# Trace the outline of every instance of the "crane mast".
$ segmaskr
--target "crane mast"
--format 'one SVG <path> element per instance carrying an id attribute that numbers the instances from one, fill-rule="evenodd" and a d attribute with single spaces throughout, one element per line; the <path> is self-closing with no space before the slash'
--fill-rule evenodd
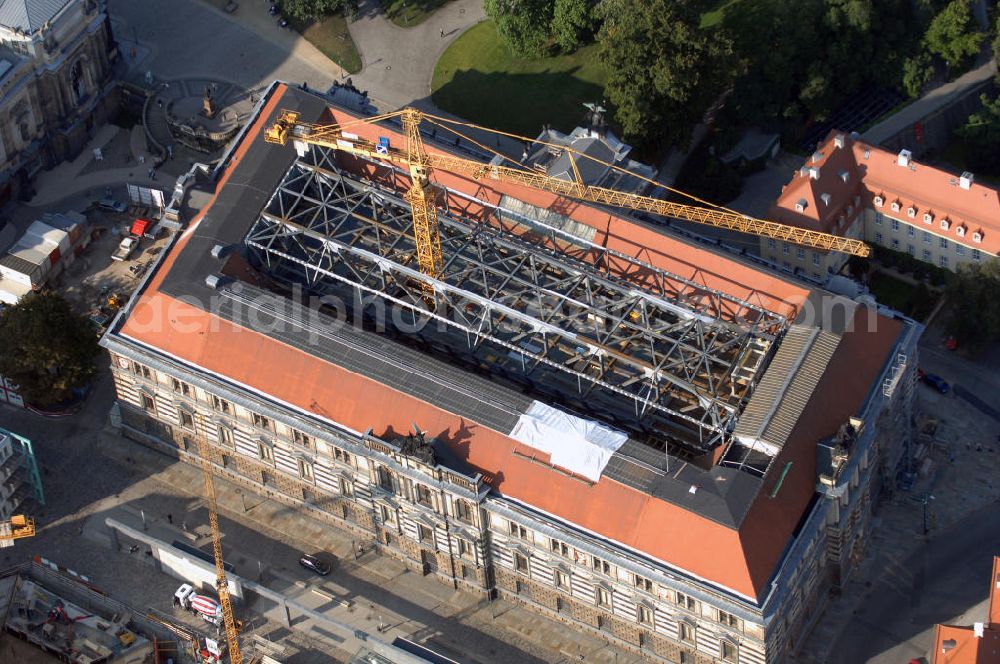
<path id="1" fill-rule="evenodd" d="M 399 116 L 406 138 L 405 150 L 391 147 L 387 142 L 377 145 L 368 139 L 344 132 L 341 126 L 334 124 L 320 125 L 300 122 L 298 112 L 281 110 L 278 118 L 265 132 L 265 141 L 284 145 L 289 139 L 342 151 L 370 159 L 397 164 L 408 169 L 412 183 L 404 196 L 411 207 L 418 265 L 423 274 L 436 278 L 441 272 L 441 243 L 435 202 L 436 191 L 429 178 L 431 169 L 440 169 L 479 180 L 485 178 L 504 183 L 528 186 L 566 197 L 631 210 L 635 210 L 784 241 L 823 251 L 837 251 L 863 257 L 870 255 L 870 247 L 862 241 L 747 216 L 727 210 L 676 203 L 648 196 L 584 184 L 574 161 L 580 155 L 569 150 L 575 180 L 556 179 L 542 172 L 492 163 L 488 164 L 441 152 L 427 153 L 420 135 L 420 124 L 427 116 L 416 108 L 406 108 L 398 111 L 359 120 L 352 124 L 374 125 L 380 121 Z"/>

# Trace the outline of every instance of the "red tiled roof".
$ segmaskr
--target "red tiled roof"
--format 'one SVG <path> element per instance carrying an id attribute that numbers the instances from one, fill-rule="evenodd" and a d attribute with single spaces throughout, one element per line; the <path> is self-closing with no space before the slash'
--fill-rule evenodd
<path id="1" fill-rule="evenodd" d="M 818 160 L 808 159 L 802 168 L 819 168 L 819 179 L 813 179 L 808 172 L 797 171 L 772 207 L 771 216 L 775 221 L 822 231 L 843 233 L 834 228 L 834 223 L 856 194 L 861 195 L 865 205 L 871 206 L 875 195 L 884 198 L 883 212 L 908 220 L 907 210 L 911 207 L 915 209 L 914 223 L 940 235 L 991 254 L 1000 253 L 1000 191 L 975 182 L 967 190 L 958 185 L 958 177 L 945 171 L 911 161 L 909 166 L 899 166 L 898 155 L 864 143 L 838 132 L 831 132 L 815 155 L 822 155 Z M 946 216 L 952 223 L 947 230 L 940 229 L 940 220 Z M 795 205 L 802 198 L 808 203 L 804 211 L 797 211 Z M 830 194 L 831 203 L 827 205 L 818 200 L 823 193 Z M 899 201 L 900 212 L 891 212 L 892 201 Z M 978 231 L 982 234 L 982 242 L 973 242 L 973 234 Z M 934 218 L 928 225 L 922 220 L 928 211 Z M 843 182 L 840 176 L 846 170 L 849 175 L 848 183 Z M 959 237 L 957 230 L 961 225 L 967 232 Z M 839 136 L 843 141 L 843 147 L 837 147 L 835 143 Z"/>
<path id="2" fill-rule="evenodd" d="M 973 626 L 936 625 L 931 655 L 932 664 L 1000 664 L 1000 557 L 993 558 L 987 619 L 983 626 L 983 637 L 976 637 Z"/>
<path id="3" fill-rule="evenodd" d="M 591 486 L 513 454 L 515 441 L 500 433 L 255 331 L 234 324 L 158 291 L 164 279 L 210 205 L 205 207 L 164 260 L 121 329 L 121 335 L 267 395 L 273 399 L 358 432 L 373 428 L 376 435 L 407 430 L 414 420 L 488 478 L 497 491 L 750 598 L 760 597 L 815 490 L 815 441 L 830 434 L 861 405 L 898 336 L 901 323 L 878 316 L 876 329 L 847 332 L 806 412 L 771 469 L 793 465 L 775 499 L 769 498 L 777 473 L 771 473 L 738 531 L 605 477 Z M 575 205 L 571 216 L 598 229 L 598 242 L 638 256 L 653 264 L 791 315 L 809 292 L 790 283 L 591 208 Z M 439 183 L 494 202 L 503 192 L 546 209 L 556 203 L 555 197 L 537 190 L 477 183 L 445 173 L 434 174 Z M 223 187 L 230 173 L 280 102 L 284 88 L 279 88 L 247 135 L 218 186 Z M 819 394 L 843 395 L 835 403 L 819 398 Z M 385 136 L 385 128 L 357 127 Z"/>

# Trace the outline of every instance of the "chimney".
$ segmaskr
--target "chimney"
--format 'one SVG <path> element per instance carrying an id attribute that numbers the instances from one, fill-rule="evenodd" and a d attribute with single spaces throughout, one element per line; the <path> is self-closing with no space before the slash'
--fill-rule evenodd
<path id="1" fill-rule="evenodd" d="M 965 171 L 961 175 L 959 181 L 960 186 L 962 189 L 969 190 L 972 185 L 974 180 L 974 176 L 972 172 Z"/>
<path id="2" fill-rule="evenodd" d="M 836 135 L 834 139 L 834 143 L 836 148 L 843 148 L 845 145 L 845 135 L 842 133 Z"/>
<path id="3" fill-rule="evenodd" d="M 898 155 L 897 162 L 899 166 L 908 167 L 912 160 L 912 152 L 906 149 L 902 149 Z"/>
<path id="4" fill-rule="evenodd" d="M 980 622 L 976 622 L 973 626 L 975 638 L 984 638 L 984 623 Z"/>

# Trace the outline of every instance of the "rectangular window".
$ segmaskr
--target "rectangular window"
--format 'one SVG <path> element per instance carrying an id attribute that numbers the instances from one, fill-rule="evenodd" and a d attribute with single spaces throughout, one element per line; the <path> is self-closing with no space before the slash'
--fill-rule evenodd
<path id="1" fill-rule="evenodd" d="M 942 249 L 947 249 L 949 246 L 949 242 L 947 238 L 939 238 L 939 247 Z"/>
<path id="2" fill-rule="evenodd" d="M 907 236 L 910 237 L 915 237 L 915 229 L 912 225 L 908 225 L 907 228 Z"/>
<path id="3" fill-rule="evenodd" d="M 654 592 L 654 585 L 651 580 L 638 575 L 634 573 L 633 578 L 635 587 L 645 592 L 650 593 Z"/>
<path id="4" fill-rule="evenodd" d="M 698 613 L 699 609 L 698 601 L 691 597 L 679 592 L 676 593 L 677 604 L 693 612 Z"/>
<path id="5" fill-rule="evenodd" d="M 340 494 L 343 496 L 349 496 L 353 495 L 353 483 L 345 478 L 340 478 L 339 483 Z"/>
<path id="6" fill-rule="evenodd" d="M 891 241 L 891 248 L 895 250 L 898 250 L 900 246 L 900 241 L 896 238 L 892 238 Z"/>
<path id="7" fill-rule="evenodd" d="M 821 257 L 820 253 L 814 251 L 813 253 L 812 251 L 812 264 L 815 266 L 819 266 L 821 263 Z"/>
<path id="8" fill-rule="evenodd" d="M 570 590 L 570 576 L 565 572 L 558 569 L 554 571 L 554 585 L 558 588 L 568 591 Z"/>
<path id="9" fill-rule="evenodd" d="M 390 470 L 384 466 L 379 466 L 377 470 L 377 479 L 379 487 L 388 492 L 392 493 L 394 490 L 394 486 L 392 474 Z"/>
<path id="10" fill-rule="evenodd" d="M 191 397 L 193 393 L 192 389 L 190 385 L 179 380 L 175 378 L 172 378 L 172 387 L 173 391 L 182 395 L 186 397 Z"/>
<path id="11" fill-rule="evenodd" d="M 592 566 L 594 570 L 602 574 L 610 576 L 612 574 L 613 566 L 607 561 L 595 557 L 592 558 Z"/>
<path id="12" fill-rule="evenodd" d="M 788 255 L 790 252 L 790 246 L 787 242 L 783 242 L 782 245 L 782 251 L 783 255 Z"/>
<path id="13" fill-rule="evenodd" d="M 768 249 L 773 250 L 777 249 L 776 248 L 776 240 L 773 238 L 769 238 L 768 237 L 767 242 Z"/>
<path id="14" fill-rule="evenodd" d="M 696 643 L 696 631 L 694 626 L 684 622 L 680 622 L 678 631 L 680 640 L 687 643 Z"/>
<path id="15" fill-rule="evenodd" d="M 258 441 L 258 452 L 260 460 L 272 463 L 274 462 L 273 447 L 269 444 L 262 441 Z"/>
<path id="16" fill-rule="evenodd" d="M 899 220 L 895 219 L 891 219 L 891 228 L 894 232 L 899 230 L 900 224 Z"/>
<path id="17" fill-rule="evenodd" d="M 654 619 L 653 610 L 644 605 L 640 604 L 637 610 L 637 618 L 639 623 L 647 625 L 654 625 Z"/>
<path id="18" fill-rule="evenodd" d="M 875 238 L 875 242 L 879 244 L 883 244 L 883 236 L 881 232 L 876 232 L 874 236 Z"/>
<path id="19" fill-rule="evenodd" d="M 180 408 L 178 411 L 179 417 L 179 422 L 181 426 L 186 428 L 193 429 L 194 427 L 194 420 L 193 415 L 189 412 Z"/>
<path id="20" fill-rule="evenodd" d="M 297 445 L 308 449 L 312 449 L 312 439 L 307 435 L 293 428 L 292 433 L 293 442 Z"/>
<path id="21" fill-rule="evenodd" d="M 939 266 L 943 268 L 948 268 L 949 266 L 949 261 L 947 256 L 941 255 L 939 258 Z"/>
<path id="22" fill-rule="evenodd" d="M 510 530 L 509 531 L 511 535 L 519 538 L 523 540 L 529 540 L 529 535 L 527 529 L 523 526 L 514 522 L 510 522 L 509 525 Z"/>
<path id="23" fill-rule="evenodd" d="M 961 244 L 957 243 L 955 243 L 955 252 L 957 256 L 964 256 L 966 252 L 965 250 L 965 246 Z"/>
<path id="24" fill-rule="evenodd" d="M 310 462 L 303 459 L 298 459 L 298 465 L 299 475 L 301 479 L 312 481 L 314 476 L 313 469 L 313 464 Z"/>
<path id="25" fill-rule="evenodd" d="M 804 260 L 805 258 L 805 249 L 801 247 L 797 247 L 796 250 L 796 258 L 799 260 Z"/>
<path id="26" fill-rule="evenodd" d="M 924 249 L 922 253 L 922 257 L 924 261 L 930 261 L 931 259 L 931 254 L 930 250 L 926 249 Z"/>
<path id="27" fill-rule="evenodd" d="M 418 539 L 423 542 L 433 542 L 433 529 L 423 524 L 418 524 Z"/>
<path id="28" fill-rule="evenodd" d="M 334 448 L 335 459 L 346 465 L 351 465 L 351 458 L 350 454 L 346 451 L 339 448 Z"/>
<path id="29" fill-rule="evenodd" d="M 457 547 L 459 556 L 465 558 L 473 558 L 472 547 L 470 542 L 466 540 L 461 538 L 457 538 Z"/>
<path id="30" fill-rule="evenodd" d="M 570 549 L 566 543 L 560 541 L 553 538 L 554 539 L 550 539 L 550 545 L 551 551 L 560 555 L 564 557 L 569 557 L 570 553 Z"/>
<path id="31" fill-rule="evenodd" d="M 907 247 L 907 253 L 911 256 L 915 256 L 915 246 L 912 244 L 908 244 Z"/>
<path id="32" fill-rule="evenodd" d="M 883 215 L 880 211 L 875 213 L 874 221 L 875 225 L 880 226 L 882 225 L 883 221 Z"/>
<path id="33" fill-rule="evenodd" d="M 595 599 L 598 607 L 611 607 L 611 594 L 607 589 L 599 585 L 596 589 Z"/>
<path id="34" fill-rule="evenodd" d="M 265 429 L 270 430 L 271 428 L 271 422 L 268 418 L 261 415 L 257 413 L 251 413 L 251 419 L 254 426 Z"/>
<path id="35" fill-rule="evenodd" d="M 718 621 L 723 624 L 733 628 L 739 628 L 739 619 L 734 615 L 720 610 L 718 613 Z"/>
<path id="36" fill-rule="evenodd" d="M 231 429 L 227 426 L 219 425 L 217 430 L 218 436 L 218 441 L 220 445 L 224 445 L 229 447 L 233 447 L 233 434 Z"/>
<path id="37" fill-rule="evenodd" d="M 930 232 L 924 231 L 922 234 L 923 242 L 926 244 L 930 244 L 932 240 L 932 236 Z"/>
<path id="38" fill-rule="evenodd" d="M 721 643 L 721 656 L 724 661 L 731 662 L 736 662 L 738 659 L 738 653 L 736 645 L 728 641 L 722 640 Z"/>
<path id="39" fill-rule="evenodd" d="M 143 393 L 139 395 L 142 409 L 146 411 L 151 413 L 155 413 L 155 403 L 154 398 L 147 394 Z"/>
<path id="40" fill-rule="evenodd" d="M 456 499 L 454 504 L 455 506 L 455 516 L 461 521 L 468 524 L 473 524 L 473 518 L 472 507 L 468 501 L 461 499 Z"/>
<path id="41" fill-rule="evenodd" d="M 231 414 L 231 406 L 229 402 L 218 397 L 218 396 L 212 395 L 212 405 L 214 409 L 220 412 L 227 414 Z"/>
<path id="42" fill-rule="evenodd" d="M 529 562 L 527 557 L 521 553 L 515 552 L 514 555 L 514 562 L 515 570 L 520 573 L 525 574 L 529 574 Z"/>
<path id="43" fill-rule="evenodd" d="M 138 363 L 139 362 L 133 362 L 133 372 L 137 375 L 147 379 L 152 379 L 152 374 L 151 370 L 147 367 Z"/>
<path id="44" fill-rule="evenodd" d="M 416 484 L 416 501 L 417 503 L 429 508 L 433 508 L 433 500 L 431 491 L 427 486 L 420 484 Z"/>
<path id="45" fill-rule="evenodd" d="M 971 255 L 972 259 L 972 260 L 977 262 L 981 261 L 981 251 L 978 249 L 972 249 Z"/>
<path id="46" fill-rule="evenodd" d="M 379 509 L 382 522 L 386 524 L 393 525 L 395 524 L 395 511 L 392 509 L 384 505 L 380 505 Z M 460 542 L 463 540 L 459 540 Z"/>

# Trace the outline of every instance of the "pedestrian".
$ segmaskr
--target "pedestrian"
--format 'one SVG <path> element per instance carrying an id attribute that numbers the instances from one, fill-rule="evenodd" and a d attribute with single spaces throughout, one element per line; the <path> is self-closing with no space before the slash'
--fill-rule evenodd
<path id="1" fill-rule="evenodd" d="M 173 518 L 171 513 L 168 513 L 167 515 L 168 523 L 172 525 L 173 523 Z"/>
<path id="2" fill-rule="evenodd" d="M 442 28 L 440 31 L 440 37 L 443 39 L 445 36 L 445 32 Z"/>

